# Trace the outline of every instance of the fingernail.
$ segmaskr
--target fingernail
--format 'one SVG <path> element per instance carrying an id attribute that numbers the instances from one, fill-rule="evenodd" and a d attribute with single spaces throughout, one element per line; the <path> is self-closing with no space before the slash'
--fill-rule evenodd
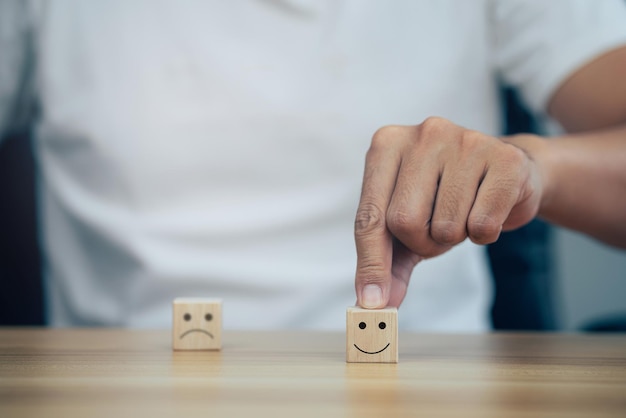
<path id="1" fill-rule="evenodd" d="M 372 284 L 370 284 L 363 287 L 361 294 L 361 303 L 363 308 L 375 308 L 379 307 L 382 303 L 382 290 L 380 286 Z"/>

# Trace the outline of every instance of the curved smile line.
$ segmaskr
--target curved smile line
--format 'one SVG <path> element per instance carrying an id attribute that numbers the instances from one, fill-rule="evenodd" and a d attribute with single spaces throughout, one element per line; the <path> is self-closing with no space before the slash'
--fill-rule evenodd
<path id="1" fill-rule="evenodd" d="M 209 336 L 213 339 L 214 337 L 211 333 L 205 330 L 201 329 L 191 329 L 181 334 L 182 335 L 178 338 L 181 339 L 187 335 L 188 334 L 194 332 L 200 332 L 205 334 Z"/>
<path id="2" fill-rule="evenodd" d="M 386 349 L 390 344 L 389 342 L 384 348 L 378 351 L 372 352 L 365 351 L 360 348 L 355 344 L 353 344 L 355 348 L 356 348 L 360 351 L 366 354 L 376 354 L 380 353 Z"/>

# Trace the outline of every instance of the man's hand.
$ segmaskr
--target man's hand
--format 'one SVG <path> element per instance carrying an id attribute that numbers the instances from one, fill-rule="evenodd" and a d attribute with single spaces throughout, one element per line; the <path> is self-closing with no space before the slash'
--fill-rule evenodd
<path id="1" fill-rule="evenodd" d="M 497 138 L 463 128 L 441 118 L 430 118 L 417 126 L 391 126 L 380 129 L 374 136 L 367 157 L 361 198 L 355 221 L 355 234 L 357 253 L 356 290 L 359 305 L 366 308 L 381 308 L 385 306 L 399 306 L 404 298 L 412 270 L 420 260 L 440 255 L 469 237 L 474 243 L 485 244 L 496 241 L 501 231 L 517 228 L 532 220 L 537 213 L 543 190 L 543 176 L 529 151 L 539 148 L 542 141 L 533 136 L 515 137 L 506 142 Z"/>

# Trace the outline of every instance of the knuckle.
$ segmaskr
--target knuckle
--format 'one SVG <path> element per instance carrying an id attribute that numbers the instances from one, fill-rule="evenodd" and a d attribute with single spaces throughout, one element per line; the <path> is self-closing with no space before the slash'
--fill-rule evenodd
<path id="1" fill-rule="evenodd" d="M 439 134 L 448 127 L 451 123 L 445 119 L 440 117 L 432 116 L 425 119 L 420 125 L 420 129 L 423 134 L 428 135 L 435 135 Z"/>
<path id="2" fill-rule="evenodd" d="M 457 222 L 449 221 L 433 221 L 431 225 L 431 235 L 434 241 L 440 244 L 447 245 L 454 245 L 463 241 L 466 237 L 466 230 L 465 225 Z"/>
<path id="3" fill-rule="evenodd" d="M 482 216 L 469 220 L 468 229 L 469 235 L 474 242 L 484 244 L 495 242 L 499 236 L 502 226 L 492 218 L 488 216 Z"/>
<path id="4" fill-rule="evenodd" d="M 404 237 L 410 236 L 416 233 L 418 229 L 418 223 L 414 216 L 408 212 L 403 210 L 390 210 L 387 214 L 387 225 L 389 229 L 395 236 Z"/>
<path id="5" fill-rule="evenodd" d="M 451 146 L 456 148 L 458 145 L 458 135 L 459 127 L 455 125 L 451 122 L 441 117 L 429 117 L 418 126 L 416 138 L 419 142 L 433 151 L 438 151 L 440 152 L 447 149 Z"/>
<path id="6" fill-rule="evenodd" d="M 354 229 L 356 237 L 366 236 L 382 230 L 386 227 L 385 222 L 385 217 L 382 210 L 380 210 L 375 204 L 367 203 L 360 206 L 356 213 Z"/>
<path id="7" fill-rule="evenodd" d="M 395 125 L 387 125 L 389 126 L 384 126 L 378 129 L 373 135 L 369 151 L 371 153 L 375 153 L 382 150 L 386 149 L 389 145 L 390 142 L 399 137 L 403 134 L 404 127 Z"/>

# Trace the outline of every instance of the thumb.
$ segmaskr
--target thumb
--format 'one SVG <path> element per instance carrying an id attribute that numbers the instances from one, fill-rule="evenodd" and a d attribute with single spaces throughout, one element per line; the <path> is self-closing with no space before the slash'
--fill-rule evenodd
<path id="1" fill-rule="evenodd" d="M 393 242 L 393 254 L 392 277 L 390 295 L 388 306 L 399 307 L 406 296 L 407 290 L 411 277 L 414 268 L 423 258 L 412 252 L 398 240 L 394 239 Z"/>

